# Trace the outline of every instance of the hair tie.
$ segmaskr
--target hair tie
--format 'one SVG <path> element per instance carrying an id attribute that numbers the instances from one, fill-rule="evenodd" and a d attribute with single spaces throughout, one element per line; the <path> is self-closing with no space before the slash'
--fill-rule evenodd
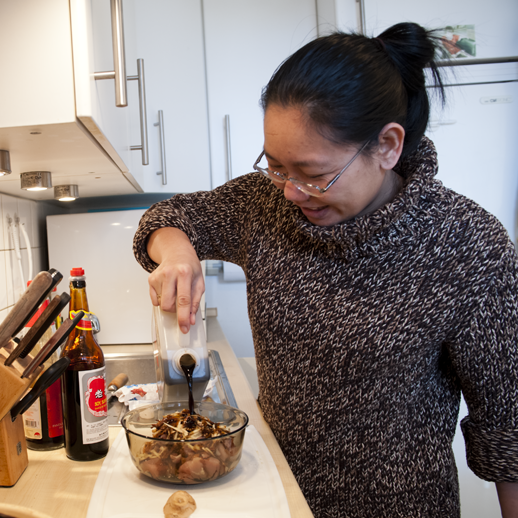
<path id="1" fill-rule="evenodd" d="M 375 37 L 374 39 L 378 41 L 383 51 L 387 52 L 387 49 L 384 41 L 379 37 Z"/>

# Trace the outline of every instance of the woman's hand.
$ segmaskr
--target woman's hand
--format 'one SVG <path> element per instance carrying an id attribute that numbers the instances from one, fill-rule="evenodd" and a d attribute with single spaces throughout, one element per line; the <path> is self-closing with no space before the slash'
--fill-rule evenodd
<path id="1" fill-rule="evenodd" d="M 201 297 L 205 289 L 201 264 L 193 247 L 185 233 L 179 229 L 167 227 L 154 231 L 149 237 L 147 251 L 150 258 L 159 265 L 155 271 L 151 273 L 148 280 L 150 287 L 150 295 L 152 303 L 156 306 L 160 305 L 163 311 L 177 312 L 178 323 L 182 332 L 186 334 L 195 322 L 195 316 L 200 304 Z"/>

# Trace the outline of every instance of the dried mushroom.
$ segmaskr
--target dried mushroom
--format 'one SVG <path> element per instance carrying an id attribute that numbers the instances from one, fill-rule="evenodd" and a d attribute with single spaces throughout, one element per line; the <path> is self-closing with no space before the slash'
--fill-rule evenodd
<path id="1" fill-rule="evenodd" d="M 181 490 L 172 494 L 167 501 L 164 507 L 164 512 L 165 518 L 188 518 L 196 509 L 196 504 L 192 496 L 185 491 Z"/>

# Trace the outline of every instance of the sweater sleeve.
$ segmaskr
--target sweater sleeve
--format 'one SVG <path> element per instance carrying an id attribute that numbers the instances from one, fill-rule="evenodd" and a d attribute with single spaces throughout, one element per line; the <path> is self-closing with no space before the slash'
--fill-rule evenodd
<path id="1" fill-rule="evenodd" d="M 207 259 L 225 260 L 242 266 L 245 260 L 244 245 L 244 237 L 251 227 L 250 216 L 251 208 L 262 191 L 267 190 L 271 183 L 257 174 L 252 173 L 237 178 L 211 191 L 202 191 L 194 193 L 175 195 L 170 199 L 154 204 L 141 218 L 133 243 L 133 250 L 137 260 L 146 271 L 151 272 L 158 266 L 147 255 L 147 242 L 152 232 L 160 228 L 169 227 L 179 228 L 186 233 L 195 249 L 200 260 Z"/>
<path id="2" fill-rule="evenodd" d="M 460 423 L 465 440 L 468 465 L 476 475 L 485 480 L 496 482 L 518 482 L 518 350 L 517 346 L 518 330 L 518 269 L 516 253 L 513 245 L 509 241 L 493 281 L 487 288 L 487 292 L 459 342 L 461 351 L 456 353 L 456 365 L 469 414 Z"/>

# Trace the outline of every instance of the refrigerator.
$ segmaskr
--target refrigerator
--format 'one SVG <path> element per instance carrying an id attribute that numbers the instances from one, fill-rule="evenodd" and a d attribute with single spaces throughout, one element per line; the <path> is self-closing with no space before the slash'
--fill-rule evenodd
<path id="1" fill-rule="evenodd" d="M 360 0 L 358 12 L 362 31 L 369 36 L 378 36 L 383 30 L 396 23 L 410 20 L 430 29 L 439 29 L 446 42 L 441 61 L 448 59 L 455 66 L 441 67 L 446 86 L 447 106 L 443 109 L 434 98 L 432 89 L 432 111 L 430 123 L 426 133 L 437 148 L 439 167 L 438 178 L 448 187 L 472 199 L 499 219 L 516 245 L 518 240 L 516 228 L 518 187 L 518 2 L 514 0 L 437 0 L 430 2 L 419 0 Z M 469 518 L 496 518 L 501 516 L 498 500 L 494 484 L 483 481 L 473 474 L 466 464 L 464 439 L 458 425 L 453 447 L 459 474 L 462 516 Z M 463 400 L 460 411 L 460 419 L 468 413 Z M 468 62 L 481 64 L 460 65 Z"/>
<path id="2" fill-rule="evenodd" d="M 96 315 L 100 324 L 100 331 L 96 336 L 100 345 L 113 344 L 136 344 L 151 343 L 151 323 L 152 305 L 149 297 L 148 274 L 137 262 L 133 256 L 132 247 L 133 238 L 144 209 L 132 210 L 96 212 L 47 216 L 47 230 L 49 266 L 61 272 L 64 278 L 58 289 L 68 292 L 69 271 L 76 266 L 84 269 L 86 278 L 86 290 L 90 311 Z"/>

